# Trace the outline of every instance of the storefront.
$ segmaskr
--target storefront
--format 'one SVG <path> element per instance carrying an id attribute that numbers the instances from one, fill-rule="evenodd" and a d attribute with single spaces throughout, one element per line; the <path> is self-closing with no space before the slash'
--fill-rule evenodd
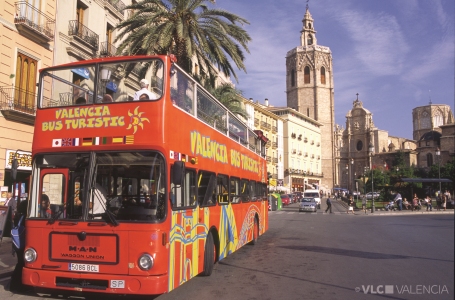
<path id="1" fill-rule="evenodd" d="M 32 164 L 32 156 L 31 152 L 15 150 L 6 150 L 4 171 L 1 172 L 3 179 L 4 184 L 2 185 L 0 197 L 1 197 L 0 202 L 5 200 L 6 196 L 6 192 L 12 192 L 14 196 L 22 200 L 26 199 L 28 195 L 29 185 L 29 178 L 31 174 Z M 13 180 L 12 171 L 11 173 L 12 163 L 14 156 L 18 162 L 18 169 L 16 177 L 16 180 Z"/>

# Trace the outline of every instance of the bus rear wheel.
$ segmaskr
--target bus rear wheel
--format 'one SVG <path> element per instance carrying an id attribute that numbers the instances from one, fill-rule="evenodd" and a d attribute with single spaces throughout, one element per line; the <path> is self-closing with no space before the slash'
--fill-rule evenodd
<path id="1" fill-rule="evenodd" d="M 259 232 L 258 220 L 256 218 L 254 222 L 253 234 L 253 238 L 250 243 L 252 245 L 256 245 L 258 240 Z"/>
<path id="2" fill-rule="evenodd" d="M 204 268 L 202 273 L 200 274 L 203 276 L 210 276 L 213 270 L 214 265 L 215 261 L 215 248 L 214 244 L 213 235 L 209 233 L 206 240 L 204 256 Z"/>

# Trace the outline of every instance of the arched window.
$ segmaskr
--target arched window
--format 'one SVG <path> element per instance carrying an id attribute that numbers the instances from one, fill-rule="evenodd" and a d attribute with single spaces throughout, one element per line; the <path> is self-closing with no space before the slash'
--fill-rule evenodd
<path id="1" fill-rule="evenodd" d="M 307 39 L 307 43 L 308 45 L 312 45 L 313 43 L 313 38 L 311 34 L 309 34 Z"/>
<path id="2" fill-rule="evenodd" d="M 321 79 L 321 84 L 326 84 L 325 69 L 324 67 L 321 67 L 320 75 Z"/>
<path id="3" fill-rule="evenodd" d="M 438 110 L 437 113 L 436 111 L 433 117 L 433 127 L 438 127 L 442 125 L 443 125 L 443 120 L 442 116 Z"/>
<path id="4" fill-rule="evenodd" d="M 427 167 L 431 167 L 433 164 L 433 155 L 430 153 L 428 153 L 427 156 Z"/>
<path id="5" fill-rule="evenodd" d="M 293 68 L 291 71 L 291 85 L 292 87 L 295 86 L 295 71 Z"/>
<path id="6" fill-rule="evenodd" d="M 307 65 L 304 69 L 304 83 L 310 83 L 310 69 Z"/>

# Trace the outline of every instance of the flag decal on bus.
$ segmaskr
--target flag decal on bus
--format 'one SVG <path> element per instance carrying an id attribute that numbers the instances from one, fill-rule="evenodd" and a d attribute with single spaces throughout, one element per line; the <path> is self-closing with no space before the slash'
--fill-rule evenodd
<path id="1" fill-rule="evenodd" d="M 102 137 L 94 137 L 74 138 L 70 138 L 52 139 L 52 147 L 56 147 L 87 146 L 99 145 L 120 144 L 134 144 L 134 135 L 126 135 L 128 136 Z"/>

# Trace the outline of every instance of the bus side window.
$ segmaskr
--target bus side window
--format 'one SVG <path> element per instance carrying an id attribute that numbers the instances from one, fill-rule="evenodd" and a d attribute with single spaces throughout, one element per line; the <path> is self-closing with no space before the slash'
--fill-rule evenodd
<path id="1" fill-rule="evenodd" d="M 219 174 L 217 178 L 217 193 L 218 203 L 223 204 L 228 204 L 229 199 L 228 190 L 228 176 Z"/>
<path id="2" fill-rule="evenodd" d="M 256 186 L 256 182 L 254 181 L 250 181 L 249 186 L 249 194 L 251 201 L 256 201 L 257 199 Z"/>
<path id="3" fill-rule="evenodd" d="M 208 206 L 216 204 L 216 175 L 213 173 L 205 171 L 200 171 L 198 177 L 198 200 L 199 206 Z"/>
<path id="4" fill-rule="evenodd" d="M 240 203 L 241 198 L 240 195 L 240 179 L 235 177 L 230 177 L 230 188 L 229 192 L 230 200 L 231 203 Z"/>
<path id="5" fill-rule="evenodd" d="M 195 206 L 196 204 L 196 174 L 195 170 L 189 169 L 185 169 L 183 185 L 181 186 L 174 185 L 174 183 L 171 183 L 171 197 L 172 207 L 177 209 L 179 208 Z"/>
<path id="6" fill-rule="evenodd" d="M 240 184 L 240 191 L 242 202 L 248 202 L 250 201 L 249 188 L 249 181 L 245 179 L 241 179 Z"/>

